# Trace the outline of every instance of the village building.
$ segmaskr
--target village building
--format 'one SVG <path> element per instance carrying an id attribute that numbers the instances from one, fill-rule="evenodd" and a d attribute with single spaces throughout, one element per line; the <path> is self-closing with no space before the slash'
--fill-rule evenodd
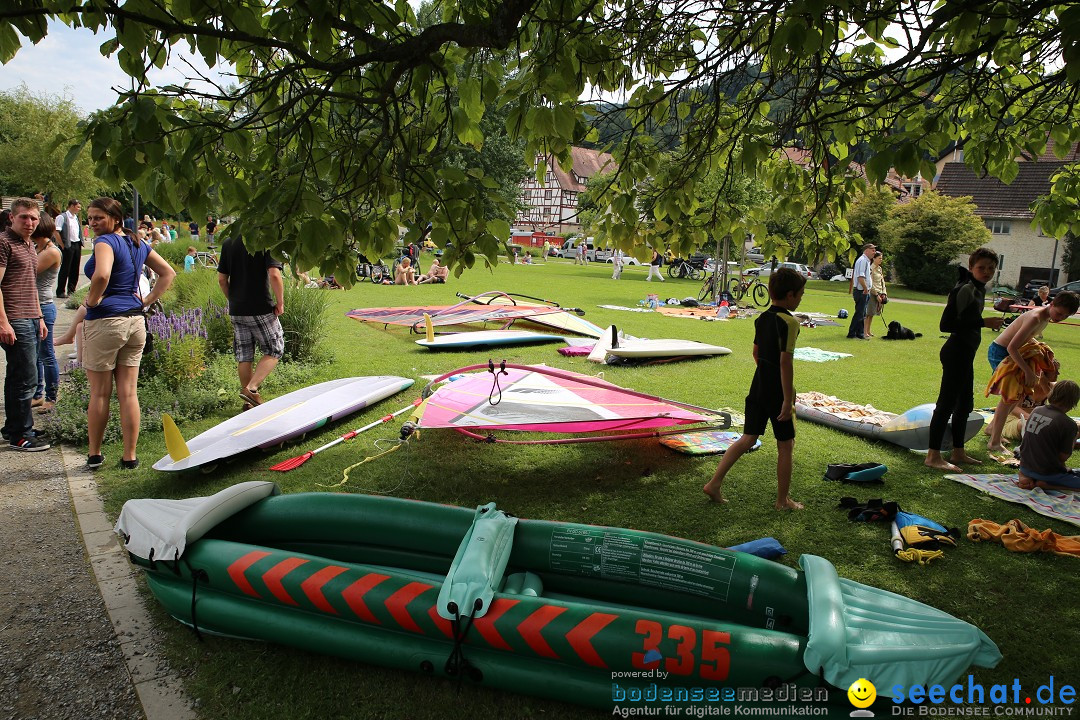
<path id="1" fill-rule="evenodd" d="M 616 167 L 613 157 L 609 154 L 581 147 L 571 147 L 573 165 L 569 171 L 564 171 L 552 157 L 539 156 L 536 163 L 546 168 L 540 182 L 534 172 L 522 183 L 520 199 L 524 206 L 515 220 L 515 231 L 523 235 L 537 233 L 563 237 L 583 232 L 579 216 L 579 201 L 589 179 L 606 170 L 613 171 Z"/>
<path id="2" fill-rule="evenodd" d="M 1037 158 L 1025 155 L 1018 158 L 1019 171 L 1015 179 L 1008 185 L 990 176 L 981 176 L 964 163 L 962 147 L 950 153 L 950 161 L 942 164 L 934 189 L 943 195 L 955 198 L 969 196 L 973 199 L 976 214 L 982 219 L 991 233 L 991 240 L 987 245 L 1002 256 L 997 283 L 1021 289 L 1031 280 L 1046 280 L 1054 287 L 1068 281 L 1062 270 L 1064 243 L 1043 234 L 1037 226 L 1033 227 L 1034 213 L 1031 207 L 1036 200 L 1050 192 L 1052 178 L 1063 166 L 1080 160 L 1080 151 L 1075 144 L 1063 160 L 1054 154 L 1051 141 L 1044 153 Z"/>

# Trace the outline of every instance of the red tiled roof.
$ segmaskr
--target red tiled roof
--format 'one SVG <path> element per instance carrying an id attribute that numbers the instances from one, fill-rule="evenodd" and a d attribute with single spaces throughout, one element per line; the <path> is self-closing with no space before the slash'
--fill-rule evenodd
<path id="1" fill-rule="evenodd" d="M 549 161 L 549 166 L 559 185 L 564 190 L 578 192 L 585 192 L 588 179 L 602 172 L 610 165 L 610 169 L 615 170 L 617 166 L 611 154 L 576 146 L 571 148 L 571 154 L 573 161 L 572 176 L 563 170 L 557 162 Z"/>
<path id="2" fill-rule="evenodd" d="M 1046 147 L 1043 153 L 1037 157 L 1037 162 L 1061 163 L 1063 162 L 1072 163 L 1080 160 L 1080 143 L 1073 143 L 1067 155 L 1063 158 L 1058 158 L 1054 152 L 1054 142 L 1052 138 L 1048 138 Z M 1025 152 L 1016 160 L 1023 162 L 1032 160 L 1032 156 Z"/>
<path id="3" fill-rule="evenodd" d="M 1019 162 L 1019 173 L 1010 185 L 990 176 L 980 177 L 964 163 L 956 162 L 945 164 L 935 186 L 937 192 L 952 197 L 972 196 L 976 207 L 976 212 L 980 217 L 1030 219 L 1035 216 L 1030 207 L 1035 200 L 1049 192 L 1052 177 L 1063 167 L 1063 161 L 1049 162 Z"/>

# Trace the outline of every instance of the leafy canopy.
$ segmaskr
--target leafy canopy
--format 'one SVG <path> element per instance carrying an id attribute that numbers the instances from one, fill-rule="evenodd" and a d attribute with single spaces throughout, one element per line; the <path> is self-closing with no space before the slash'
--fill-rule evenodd
<path id="1" fill-rule="evenodd" d="M 780 0 L 447 0 L 433 4 L 436 21 L 419 23 L 409 2 L 240 0 L 221 4 L 198 0 L 110 0 L 7 0 L 0 9 L 0 62 L 46 34 L 50 20 L 116 33 L 101 49 L 143 86 L 86 123 L 84 144 L 101 177 L 113 185 L 130 181 L 165 210 L 230 213 L 253 244 L 288 251 L 301 267 L 349 268 L 355 249 L 385 253 L 411 217 L 429 218 L 436 242 L 453 242 L 448 260 L 469 268 L 481 254 L 494 263 L 499 243 L 508 236 L 511 208 L 494 218 L 487 203 L 501 184 L 480 168 L 441 162 L 451 141 L 480 149 L 486 141 L 481 123 L 490 106 L 505 111 L 505 129 L 523 143 L 525 160 L 550 153 L 568 166 L 570 145 L 592 139 L 588 122 L 602 116 L 601 106 L 583 101 L 586 91 L 624 104 L 615 132 L 604 132 L 620 168 L 604 199 L 612 211 L 601 218 L 605 235 L 620 246 L 642 243 L 641 220 L 676 228 L 705 211 L 714 218 L 684 230 L 695 244 L 708 234 L 762 233 L 770 216 L 798 217 L 808 242 L 827 254 L 847 251 L 845 212 L 862 179 L 848 169 L 855 149 L 866 153 L 869 180 L 880 181 L 891 165 L 904 175 L 933 176 L 931 161 L 953 140 L 966 140 L 965 161 L 1008 182 L 1015 176 L 1018 150 L 1040 153 L 1050 135 L 1063 150 L 1080 137 L 1076 111 L 1080 76 L 1080 6 L 1048 2 L 880 0 L 874 3 Z M 180 50 L 200 54 L 211 67 L 231 69 L 235 86 L 148 87 L 144 73 Z M 777 195 L 773 206 L 740 213 L 727 204 L 702 200 L 695 187 L 709 177 L 724 194 L 748 174 Z M 1061 234 L 1076 225 L 1076 174 L 1067 175 L 1041 214 L 1046 232 Z M 804 169 L 776 155 L 774 148 L 800 143 L 813 161 Z M 672 159 L 662 162 L 650 132 L 660 127 L 677 138 Z"/>
<path id="2" fill-rule="evenodd" d="M 32 196 L 39 192 L 47 194 L 59 208 L 64 209 L 69 199 L 80 199 L 85 203 L 106 190 L 104 183 L 95 176 L 93 163 L 84 155 L 78 157 L 70 167 L 65 167 L 66 146 L 77 140 L 80 115 L 70 98 L 36 94 L 23 86 L 13 91 L 0 92 L 0 192 L 6 195 Z"/>
<path id="3" fill-rule="evenodd" d="M 970 197 L 952 198 L 933 192 L 925 192 L 913 201 L 890 208 L 887 220 L 877 228 L 883 251 L 892 257 L 894 266 L 902 283 L 909 288 L 940 294 L 947 293 L 956 282 L 956 270 L 952 261 L 959 256 L 968 254 L 991 239 L 991 233 L 977 214 Z"/>

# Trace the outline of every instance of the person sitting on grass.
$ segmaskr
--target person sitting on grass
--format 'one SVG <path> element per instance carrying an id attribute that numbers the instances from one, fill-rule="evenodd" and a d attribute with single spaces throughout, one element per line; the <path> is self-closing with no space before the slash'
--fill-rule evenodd
<path id="1" fill-rule="evenodd" d="M 197 257 L 197 251 L 195 247 L 189 245 L 184 261 L 184 272 L 190 272 L 194 271 Z"/>
<path id="2" fill-rule="evenodd" d="M 441 263 L 438 257 L 434 257 L 427 274 L 421 276 L 418 280 L 418 284 L 437 283 L 445 283 L 448 277 L 449 272 L 449 268 Z"/>
<path id="3" fill-rule="evenodd" d="M 1041 488 L 1045 490 L 1060 490 L 1071 491 L 1080 490 L 1080 475 L 1065 467 L 1065 463 L 1073 452 L 1078 432 L 1077 424 L 1068 414 L 1080 401 L 1080 385 L 1070 379 L 1057 382 L 1048 399 L 1048 404 L 1034 409 L 1027 421 L 1019 451 L 1020 456 L 1019 487 L 1023 489 Z"/>
<path id="4" fill-rule="evenodd" d="M 415 277 L 415 272 L 411 265 L 411 261 L 407 256 L 400 260 L 395 272 L 395 279 L 394 283 L 397 285 L 416 285 L 417 281 Z"/>
<path id="5" fill-rule="evenodd" d="M 726 503 L 721 491 L 721 485 L 727 473 L 738 459 L 751 449 L 770 421 L 776 438 L 778 451 L 777 468 L 778 491 L 775 506 L 778 510 L 800 510 L 804 506 L 789 497 L 795 432 L 794 417 L 793 353 L 800 326 L 791 313 L 799 306 L 805 290 L 806 278 L 790 268 L 781 268 L 769 277 L 769 289 L 772 306 L 755 320 L 753 356 L 757 366 L 745 406 L 744 434 L 725 452 L 713 477 L 703 488 L 704 493 L 715 502 Z"/>
<path id="6" fill-rule="evenodd" d="M 1042 307 L 1050 304 L 1049 293 L 1050 295 L 1050 289 L 1048 285 L 1044 285 L 1039 287 L 1035 297 L 1027 301 L 1026 305 L 1032 307 Z"/>
<path id="7" fill-rule="evenodd" d="M 1010 357 L 1024 377 L 1023 386 L 1031 388 L 1037 383 L 1037 374 L 1021 350 L 1046 328 L 1048 323 L 1058 323 L 1075 314 L 1080 307 L 1080 295 L 1067 291 L 1059 292 L 1050 304 L 1027 312 L 1016 319 L 988 346 L 988 359 L 993 372 L 1006 357 Z M 1005 420 L 1012 408 L 1003 396 L 996 409 L 991 424 L 991 431 L 987 449 L 991 452 L 1000 452 L 1005 449 L 1001 441 L 1001 434 Z"/>

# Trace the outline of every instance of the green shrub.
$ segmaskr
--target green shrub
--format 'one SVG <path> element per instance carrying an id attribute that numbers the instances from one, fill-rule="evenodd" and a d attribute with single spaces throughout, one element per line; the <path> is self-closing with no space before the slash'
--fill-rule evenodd
<path id="1" fill-rule="evenodd" d="M 233 350 L 233 327 L 226 305 L 220 305 L 211 299 L 203 309 L 203 324 L 205 329 L 208 348 L 209 352 L 216 354 L 230 354 Z"/>
<path id="2" fill-rule="evenodd" d="M 175 313 L 192 308 L 202 308 L 207 306 L 211 300 L 221 302 L 222 294 L 218 283 L 216 271 L 198 267 L 194 272 L 179 272 L 172 286 L 161 300 L 167 312 Z"/>
<path id="3" fill-rule="evenodd" d="M 181 270 L 184 266 L 184 259 L 187 254 L 188 243 L 179 241 L 179 238 L 177 242 L 162 243 L 155 247 L 155 251 L 176 268 Z"/>
<path id="4" fill-rule="evenodd" d="M 328 309 L 330 300 L 326 292 L 318 289 L 294 288 L 286 283 L 284 312 L 280 318 L 285 340 L 285 354 L 283 359 L 290 362 L 309 363 L 319 363 L 325 359 L 327 352 L 321 347 L 323 339 L 322 329 L 326 325 L 324 317 Z"/>

